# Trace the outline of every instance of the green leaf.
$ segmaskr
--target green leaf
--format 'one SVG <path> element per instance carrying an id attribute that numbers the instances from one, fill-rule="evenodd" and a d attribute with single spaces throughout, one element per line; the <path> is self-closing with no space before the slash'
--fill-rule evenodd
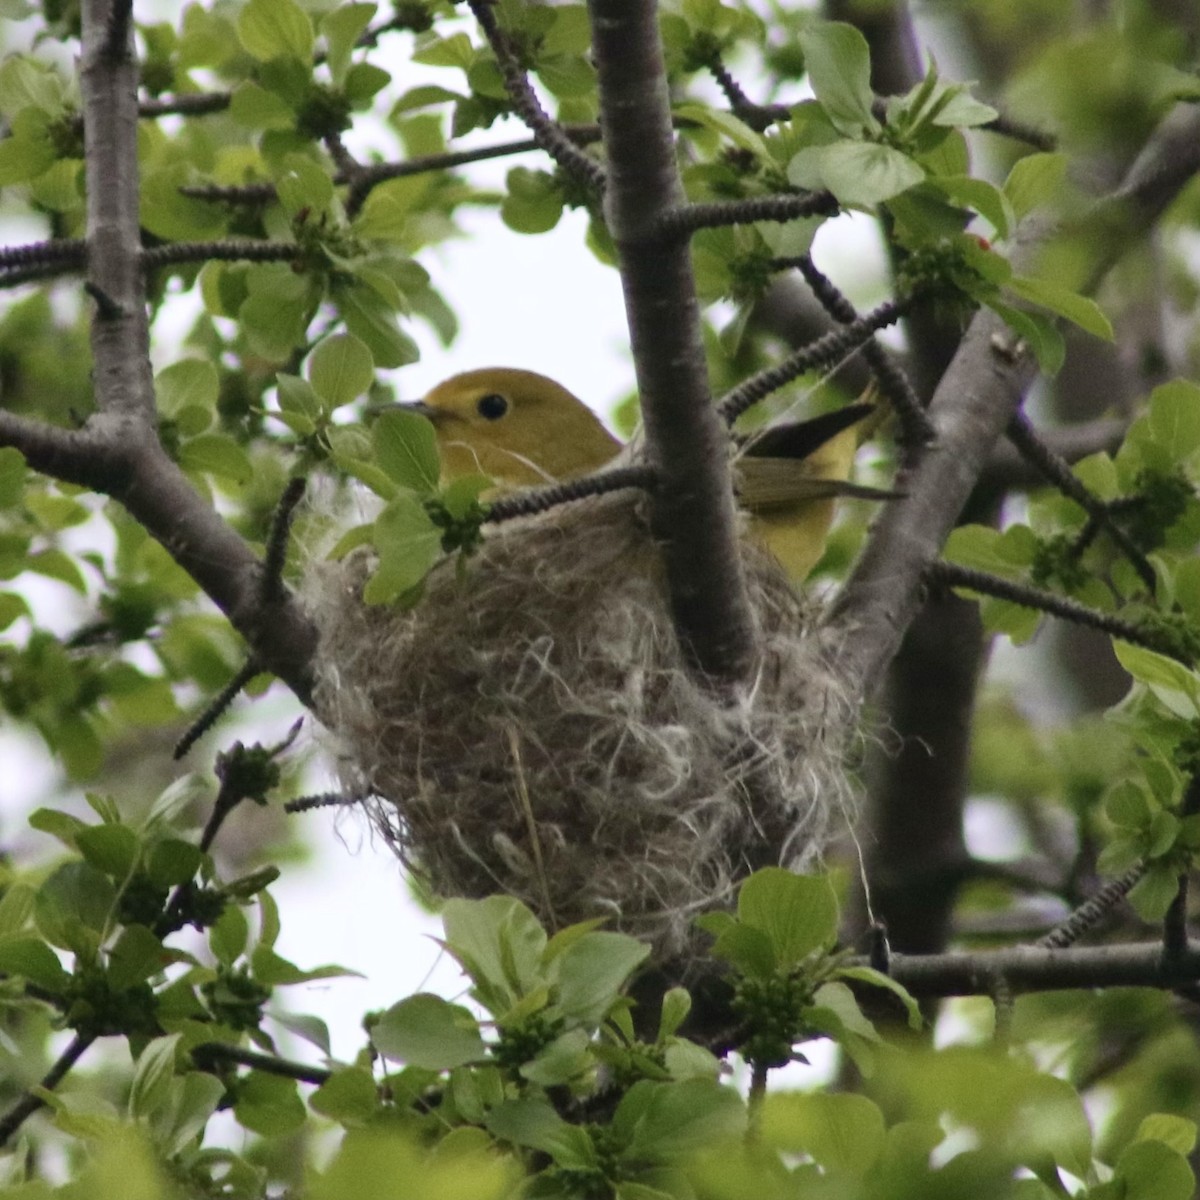
<path id="1" fill-rule="evenodd" d="M 584 1079 L 595 1070 L 595 1059 L 589 1051 L 590 1037 L 588 1029 L 576 1028 L 567 1031 L 537 1052 L 536 1057 L 521 1064 L 519 1069 L 522 1077 L 542 1087 L 553 1087 L 567 1084 L 574 1080 Z"/>
<path id="2" fill-rule="evenodd" d="M 1136 1142 L 1126 1148 L 1120 1156 L 1115 1166 L 1115 1179 L 1124 1185 L 1122 1200 L 1191 1200 L 1194 1194 L 1195 1178 L 1187 1161 L 1180 1153 L 1161 1142 L 1148 1140 Z"/>
<path id="3" fill-rule="evenodd" d="M 692 1002 L 690 994 L 685 988 L 677 986 L 669 989 L 663 996 L 658 1031 L 656 1040 L 662 1042 L 674 1035 L 686 1019 L 691 1010 Z"/>
<path id="4" fill-rule="evenodd" d="M 49 945 L 40 938 L 32 935 L 15 934 L 0 939 L 0 972 L 21 977 L 56 994 L 60 994 L 66 990 L 71 978 Z"/>
<path id="5" fill-rule="evenodd" d="M 329 12 L 321 19 L 320 30 L 326 41 L 328 66 L 334 83 L 339 85 L 343 82 L 354 49 L 359 37 L 366 28 L 378 6 L 373 3 L 346 3 Z"/>
<path id="6" fill-rule="evenodd" d="M 624 1139 L 625 1145 L 620 1157 L 624 1161 L 669 1162 L 704 1148 L 715 1140 L 741 1137 L 747 1127 L 747 1113 L 744 1103 L 735 1090 L 710 1080 L 692 1079 L 686 1081 L 665 1083 L 643 1080 L 633 1085 L 618 1106 L 612 1122 L 613 1132 Z"/>
<path id="7" fill-rule="evenodd" d="M 176 419 L 188 409 L 197 409 L 206 415 L 205 428 L 215 412 L 219 391 L 217 370 L 211 362 L 198 359 L 184 359 L 165 368 L 155 375 L 155 390 L 159 411 L 165 416 Z"/>
<path id="8" fill-rule="evenodd" d="M 443 911 L 446 947 L 471 977 L 480 993 L 480 1000 L 497 1016 L 502 1016 L 518 998 L 535 989 L 542 981 L 541 963 L 547 944 L 546 934 L 529 909 L 519 901 L 508 897 L 494 896 L 477 901 L 454 898 L 446 902 Z"/>
<path id="9" fill-rule="evenodd" d="M 269 945 L 259 944 L 250 955 L 254 977 L 260 982 L 270 986 L 289 986 L 324 979 L 354 976 L 359 973 L 335 964 L 329 964 L 307 969 L 300 967 L 279 955 Z"/>
<path id="10" fill-rule="evenodd" d="M 1135 1135 L 1134 1141 L 1153 1140 L 1163 1143 L 1179 1154 L 1189 1155 L 1196 1146 L 1197 1138 L 1197 1126 L 1196 1122 L 1174 1114 L 1164 1113 L 1154 1113 L 1143 1118 Z"/>
<path id="11" fill-rule="evenodd" d="M 427 418 L 417 413 L 397 408 L 382 413 L 371 429 L 372 446 L 378 464 L 395 483 L 422 495 L 432 494 L 437 488 L 440 472 L 440 463 L 434 426 Z"/>
<path id="12" fill-rule="evenodd" d="M 1005 193 L 987 181 L 964 175 L 934 176 L 933 183 L 946 194 L 951 201 L 972 208 L 991 224 L 1000 238 L 1007 237 L 1016 219 L 1011 205 Z"/>
<path id="13" fill-rule="evenodd" d="M 137 862 L 140 852 L 139 840 L 135 832 L 127 826 L 118 824 L 102 824 L 81 829 L 75 837 L 76 844 L 84 858 L 106 874 L 118 880 L 123 880 L 129 876 Z"/>
<path id="14" fill-rule="evenodd" d="M 1129 902 L 1142 919 L 1151 922 L 1161 921 L 1179 892 L 1179 868 L 1162 862 L 1152 865 L 1129 893 Z"/>
<path id="15" fill-rule="evenodd" d="M 842 204 L 868 207 L 889 200 L 925 180 L 925 170 L 905 153 L 885 145 L 854 141 L 841 141 L 809 151 L 803 151 L 797 157 L 805 161 L 809 155 L 815 157 L 815 167 L 823 184 Z M 812 167 L 805 167 L 805 175 Z"/>
<path id="16" fill-rule="evenodd" d="M 1150 688 L 1173 712 L 1181 701 L 1186 705 L 1182 714 L 1194 718 L 1200 715 L 1200 675 L 1175 660 L 1147 649 L 1118 640 L 1113 641 L 1115 655 L 1122 666 L 1134 679 Z"/>
<path id="17" fill-rule="evenodd" d="M 137 1059 L 137 1063 L 128 1098 L 128 1112 L 131 1118 L 152 1119 L 170 1103 L 172 1087 L 176 1074 L 176 1057 L 181 1034 L 173 1034 L 155 1039 L 143 1048 Z"/>
<path id="18" fill-rule="evenodd" d="M 208 936 L 209 945 L 217 961 L 225 965 L 232 965 L 246 950 L 249 939 L 249 923 L 245 913 L 238 904 L 228 903 L 218 918 L 209 929 Z"/>
<path id="19" fill-rule="evenodd" d="M 493 1109 L 486 1116 L 486 1127 L 499 1139 L 548 1154 L 561 1168 L 585 1170 L 596 1166 L 597 1158 L 594 1146 L 586 1130 L 563 1120 L 546 1101 L 534 1099 L 508 1100 Z"/>
<path id="20" fill-rule="evenodd" d="M 231 119 L 238 124 L 252 130 L 291 130 L 296 124 L 296 114 L 280 96 L 251 81 L 244 81 L 233 89 L 229 112 Z"/>
<path id="21" fill-rule="evenodd" d="M 154 844 L 146 857 L 146 871 L 153 883 L 163 888 L 179 885 L 192 879 L 201 865 L 204 856 L 196 845 L 174 838 L 168 838 Z"/>
<path id="22" fill-rule="evenodd" d="M 158 1109 L 155 1127 L 162 1152 L 169 1156 L 182 1154 L 206 1128 L 210 1119 L 226 1096 L 226 1089 L 223 1081 L 210 1074 L 192 1071 L 177 1080 L 171 1094 L 172 1106 L 167 1110 Z"/>
<path id="23" fill-rule="evenodd" d="M 616 999 L 629 976 L 649 955 L 650 947 L 627 935 L 606 931 L 594 931 L 586 934 L 566 949 L 556 961 L 555 977 L 558 985 L 557 1007 L 568 1020 L 592 1026 L 597 1025 Z"/>
<path id="24" fill-rule="evenodd" d="M 1107 341 L 1112 341 L 1114 336 L 1111 324 L 1096 302 L 1052 281 L 1033 277 L 1011 276 L 1007 283 L 1007 288 L 1022 299 L 1045 308 L 1075 324 L 1086 332 Z"/>
<path id="25" fill-rule="evenodd" d="M 852 1094 L 827 1094 L 771 1093 L 766 1096 L 761 1114 L 761 1136 L 768 1145 L 786 1154 L 807 1153 L 827 1172 L 859 1179 L 869 1171 L 883 1151 L 886 1131 L 883 1114 L 876 1104 L 864 1096 Z"/>
<path id="26" fill-rule="evenodd" d="M 123 991 L 147 980 L 165 968 L 167 957 L 162 942 L 151 930 L 141 925 L 133 924 L 125 927 L 108 954 L 108 980 L 114 990 Z"/>
<path id="27" fill-rule="evenodd" d="M 214 475 L 238 483 L 249 483 L 254 477 L 254 468 L 245 450 L 231 436 L 213 433 L 200 435 L 189 440 L 180 448 L 178 457 L 180 465 L 186 469 Z"/>
<path id="28" fill-rule="evenodd" d="M 889 991 L 899 999 L 905 1008 L 909 1027 L 915 1030 L 920 1030 L 924 1023 L 919 1004 L 907 989 L 890 977 L 870 967 L 842 967 L 837 970 L 837 977 L 841 979 L 850 979 Z"/>
<path id="29" fill-rule="evenodd" d="M 22 932 L 32 916 L 36 891 L 31 885 L 14 879 L 4 890 L 0 898 L 0 939 Z"/>
<path id="30" fill-rule="evenodd" d="M 480 1035 L 478 1024 L 469 1011 L 432 994 L 418 993 L 392 1006 L 371 1027 L 371 1041 L 385 1058 L 422 1068 L 439 1071 L 481 1060 L 486 1056 L 486 1047 Z"/>
<path id="31" fill-rule="evenodd" d="M 370 1071 L 363 1067 L 354 1066 L 335 1070 L 328 1080 L 309 1096 L 309 1104 L 312 1109 L 344 1125 L 359 1125 L 371 1119 L 379 1109 L 378 1088 Z"/>
<path id="32" fill-rule="evenodd" d="M 276 179 L 277 196 L 282 207 L 289 217 L 295 219 L 304 211 L 309 219 L 315 221 L 330 208 L 334 195 L 334 184 L 326 170 L 307 156 L 299 154 L 290 154 L 284 161 L 284 170 Z"/>
<path id="33" fill-rule="evenodd" d="M 770 160 L 770 154 L 761 135 L 734 115 L 726 111 L 692 103 L 676 105 L 675 114 L 678 119 L 693 122 L 722 135 L 740 149 L 748 151 L 765 162 Z"/>
<path id="34" fill-rule="evenodd" d="M 8 508 L 20 502 L 24 491 L 26 480 L 26 466 L 23 454 L 13 447 L 0 447 L 0 508 Z"/>
<path id="35" fill-rule="evenodd" d="M 516 232 L 528 234 L 542 233 L 554 228 L 563 212 L 564 198 L 561 186 L 555 177 L 547 173 L 516 166 L 509 171 L 506 179 L 507 193 L 501 205 L 501 216 L 505 223 Z"/>
<path id="36" fill-rule="evenodd" d="M 1169 451 L 1171 463 L 1182 463 L 1200 447 L 1200 387 L 1188 380 L 1177 379 L 1156 387 L 1150 395 L 1148 421 L 1153 442 Z"/>
<path id="37" fill-rule="evenodd" d="M 294 1080 L 255 1070 L 238 1081 L 234 1111 L 235 1118 L 244 1128 L 267 1137 L 280 1137 L 294 1132 L 304 1126 L 306 1111 Z"/>
<path id="38" fill-rule="evenodd" d="M 314 40 L 313 26 L 307 13 L 293 0 L 249 0 L 238 17 L 238 35 L 245 50 L 261 62 L 284 56 L 296 59 L 307 67 L 311 65 Z"/>
<path id="39" fill-rule="evenodd" d="M 28 822 L 31 828 L 47 833 L 56 838 L 73 851 L 77 849 L 76 838 L 81 831 L 90 827 L 74 815 L 54 809 L 42 808 L 36 810 L 30 815 Z"/>
<path id="40" fill-rule="evenodd" d="M 374 365 L 370 352 L 365 344 L 352 334 L 340 333 L 323 339 L 313 351 L 307 365 L 308 378 L 314 391 L 325 401 L 330 411 L 353 401 L 369 389 L 374 379 Z"/>
<path id="41" fill-rule="evenodd" d="M 84 956 L 91 956 L 97 948 L 116 901 L 116 889 L 108 877 L 90 864 L 77 860 L 60 865 L 39 888 L 34 909 L 36 923 L 43 936 L 52 944 Z"/>
<path id="42" fill-rule="evenodd" d="M 853 136 L 865 130 L 875 132 L 880 127 L 872 112 L 873 95 L 870 83 L 870 53 L 866 39 L 856 27 L 838 22 L 812 20 L 799 33 L 799 41 L 803 52 L 810 85 L 830 120 L 840 132 Z"/>
<path id="43" fill-rule="evenodd" d="M 765 868 L 752 875 L 742 884 L 738 899 L 738 917 L 741 922 L 766 934 L 770 940 L 777 967 L 785 970 L 798 965 L 811 954 L 830 946 L 837 937 L 838 908 L 836 898 L 828 877 L 796 875 L 782 868 Z"/>
<path id="44" fill-rule="evenodd" d="M 432 521 L 420 500 L 411 493 L 402 493 L 389 502 L 374 523 L 372 538 L 379 560 L 377 568 L 363 589 L 363 600 L 369 604 L 390 603 L 419 585 L 442 555 L 440 530 Z"/>
<path id="45" fill-rule="evenodd" d="M 398 328 L 396 311 L 372 288 L 364 284 L 358 284 L 336 288 L 334 294 L 335 301 L 349 331 L 365 342 L 373 357 L 376 367 L 383 369 L 394 369 L 419 360 L 419 349 L 411 337 Z"/>
<path id="46" fill-rule="evenodd" d="M 1066 155 L 1056 152 L 1028 154 L 1014 164 L 1003 186 L 1015 216 L 1019 220 L 1033 210 L 1050 202 L 1063 194 L 1066 178 Z"/>

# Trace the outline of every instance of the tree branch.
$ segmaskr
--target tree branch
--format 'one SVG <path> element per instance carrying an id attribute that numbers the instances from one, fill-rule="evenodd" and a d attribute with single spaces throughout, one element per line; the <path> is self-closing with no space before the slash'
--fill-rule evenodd
<path id="1" fill-rule="evenodd" d="M 937 388 L 929 411 L 939 441 L 913 458 L 913 467 L 896 482 L 906 496 L 883 508 L 862 555 L 831 612 L 827 632 L 841 647 L 840 660 L 852 685 L 864 691 L 881 676 L 920 604 L 922 575 L 938 553 L 980 475 L 991 448 L 1011 420 L 1036 371 L 1032 359 L 999 318 L 985 309 L 975 317 L 958 351 Z M 1181 105 L 1158 129 L 1116 193 L 1093 210 L 1109 222 L 1111 232 L 1090 275 L 1093 283 L 1099 280 L 1128 244 L 1151 227 L 1171 200 L 1200 167 L 1200 114 Z M 1045 236 L 1037 225 L 1024 229 L 1025 245 L 1035 247 Z"/>
<path id="2" fill-rule="evenodd" d="M 915 956 L 893 953 L 890 957 L 888 975 L 921 999 L 993 994 L 998 980 L 1004 979 L 1014 992 L 1025 992 L 1106 987 L 1149 987 L 1168 990 L 1200 979 L 1200 947 L 1189 945 L 1177 958 L 1164 959 L 1161 942 L 1069 948 L 1022 947 L 978 953 L 955 953 Z M 852 965 L 869 965 L 866 959 L 854 959 Z"/>
<path id="3" fill-rule="evenodd" d="M 606 180 L 605 170 L 599 162 L 581 151 L 557 122 L 553 121 L 543 109 L 525 74 L 515 56 L 508 36 L 499 26 L 492 6 L 493 0 L 468 0 L 469 5 L 494 52 L 510 99 L 517 114 L 531 130 L 537 143 L 560 166 L 597 193 L 603 193 Z"/>
<path id="4" fill-rule="evenodd" d="M 652 527 L 660 539 L 677 629 L 701 670 L 721 683 L 745 681 L 755 658 L 755 638 L 737 540 L 726 431 L 711 402 L 694 280 L 686 239 L 664 236 L 663 215 L 684 205 L 676 163 L 669 94 L 653 0 L 589 0 L 594 55 L 599 75 L 600 110 L 609 162 L 606 214 L 617 250 L 644 419 L 648 457 L 660 480 L 652 505 Z"/>
<path id="5" fill-rule="evenodd" d="M 149 269 L 177 263 L 202 262 L 213 260 L 238 261 L 292 261 L 300 258 L 304 252 L 296 242 L 245 239 L 207 242 L 179 242 L 160 245 L 142 251 L 142 262 Z"/>
<path id="6" fill-rule="evenodd" d="M 658 218 L 656 233 L 661 237 L 668 238 L 689 234 L 700 229 L 750 223 L 763 220 L 781 222 L 818 215 L 834 215 L 840 207 L 830 192 L 816 191 L 802 193 L 778 195 L 722 202 L 698 203 L 677 203 L 663 210 Z"/>
<path id="7" fill-rule="evenodd" d="M 719 400 L 718 409 L 724 421 L 731 424 L 752 406 L 810 369 L 832 366 L 860 349 L 876 331 L 895 323 L 912 305 L 918 297 L 915 292 L 902 301 L 888 301 L 870 313 L 839 329 L 833 330 L 797 351 L 773 367 L 767 368 L 745 380 Z"/>

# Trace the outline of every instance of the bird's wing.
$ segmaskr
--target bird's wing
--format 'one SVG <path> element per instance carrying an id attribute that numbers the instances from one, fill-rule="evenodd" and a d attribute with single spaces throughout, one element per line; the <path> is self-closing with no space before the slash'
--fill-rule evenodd
<path id="1" fill-rule="evenodd" d="M 807 463 L 788 458 L 766 458 L 754 456 L 741 459 L 736 468 L 739 496 L 743 505 L 753 511 L 775 508 L 786 508 L 802 501 L 847 496 L 877 500 L 896 499 L 901 493 L 852 483 L 847 479 L 823 477 L 806 472 Z"/>

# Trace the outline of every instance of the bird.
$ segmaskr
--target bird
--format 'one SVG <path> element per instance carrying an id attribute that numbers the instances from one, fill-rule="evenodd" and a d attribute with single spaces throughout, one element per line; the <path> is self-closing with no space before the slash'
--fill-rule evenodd
<path id="1" fill-rule="evenodd" d="M 445 480 L 479 474 L 505 490 L 570 481 L 598 471 L 611 463 L 625 449 L 584 402 L 555 380 L 530 370 L 490 366 L 457 374 L 434 386 L 422 400 L 403 406 L 428 418 L 434 426 Z M 834 499 L 841 495 L 890 500 L 896 493 L 852 484 L 849 480 L 855 453 L 864 434 L 878 425 L 879 409 L 873 402 L 860 401 L 804 421 L 777 423 L 736 442 L 735 479 L 739 501 L 751 514 L 750 533 L 781 562 L 793 583 L 802 583 L 822 556 L 834 514 Z"/>

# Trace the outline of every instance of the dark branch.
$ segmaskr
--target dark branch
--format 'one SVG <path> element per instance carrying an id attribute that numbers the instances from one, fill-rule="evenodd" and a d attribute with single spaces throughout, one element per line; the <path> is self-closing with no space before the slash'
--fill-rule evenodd
<path id="1" fill-rule="evenodd" d="M 663 238 L 684 236 L 704 228 L 721 227 L 763 221 L 787 222 L 795 219 L 820 215 L 834 215 L 839 209 L 838 203 L 830 192 L 819 191 L 722 202 L 677 204 L 661 213 L 655 233 Z"/>
<path id="2" fill-rule="evenodd" d="M 200 1070 L 208 1070 L 218 1063 L 234 1063 L 271 1074 L 319 1086 L 328 1081 L 333 1074 L 329 1070 L 234 1046 L 214 1042 L 198 1045 L 192 1051 L 192 1059 Z"/>
<path id="3" fill-rule="evenodd" d="M 236 697 L 255 676 L 262 673 L 262 669 L 253 658 L 241 666 L 230 680 L 208 704 L 179 740 L 173 751 L 173 760 L 180 761 L 201 738 L 211 730 L 228 709 Z"/>
<path id="4" fill-rule="evenodd" d="M 96 1039 L 94 1034 L 77 1033 L 72 1041 L 59 1057 L 41 1081 L 41 1089 L 53 1091 Z M 26 1092 L 0 1121 L 0 1146 L 5 1145 L 27 1118 L 46 1104 L 45 1100 L 31 1092 Z"/>
<path id="5" fill-rule="evenodd" d="M 617 250 L 645 427 L 647 457 L 659 480 L 651 508 L 651 529 L 661 541 L 675 625 L 696 666 L 719 686 L 743 682 L 750 676 L 756 655 L 755 636 L 738 545 L 726 430 L 712 406 L 694 278 L 686 240 L 665 233 L 665 214 L 686 208 L 677 166 L 669 89 L 653 0 L 589 0 L 594 55 L 599 79 L 600 112 L 609 166 L 605 213 Z"/>
<path id="6" fill-rule="evenodd" d="M 873 337 L 863 344 L 863 355 L 871 369 L 881 391 L 898 414 L 907 440 L 921 444 L 933 439 L 933 430 L 908 377 L 878 340 Z M 795 264 L 815 296 L 833 319 L 843 325 L 849 326 L 859 319 L 859 315 L 849 301 L 815 265 L 810 257 L 806 255 L 796 260 Z"/>
<path id="7" fill-rule="evenodd" d="M 1171 989 L 1200 980 L 1200 947 L 1189 947 L 1178 958 L 1165 962 L 1158 941 L 1150 943 L 1064 949 L 1025 947 L 974 954 L 962 953 L 916 956 L 892 953 L 889 964 L 889 976 L 920 998 L 995 994 L 997 983 L 1002 979 L 1015 993 L 1054 990 L 1111 987 L 1144 987 Z M 867 960 L 855 960 L 854 965 L 869 965 Z"/>
<path id="8" fill-rule="evenodd" d="M 210 261 L 215 259 L 229 261 L 296 261 L 304 253 L 297 243 L 267 240 L 261 241 L 248 240 L 170 243 L 143 250 L 141 259 L 148 269 L 177 263 Z"/>
<path id="9" fill-rule="evenodd" d="M 1122 901 L 1146 873 L 1146 864 L 1138 863 L 1121 877 L 1106 884 L 1071 913 L 1068 918 L 1036 942 L 1038 947 L 1049 949 L 1065 949 L 1073 945 L 1084 935 L 1096 927 Z"/>
<path id="10" fill-rule="evenodd" d="M 518 518 L 538 515 L 561 505 L 632 488 L 651 490 L 656 486 L 656 473 L 649 466 L 630 466 L 615 469 L 562 484 L 517 493 L 491 502 L 484 520 L 488 523 L 499 523 Z"/>
<path id="11" fill-rule="evenodd" d="M 1069 464 L 1054 452 L 1039 436 L 1023 413 L 1017 412 L 1006 430 L 1007 437 L 1022 455 L 1065 495 L 1081 506 L 1098 528 L 1102 526 L 1128 559 L 1151 594 L 1155 592 L 1156 580 L 1154 570 L 1144 555 L 1117 523 L 1113 521 L 1109 507 L 1089 490 L 1071 470 Z"/>
<path id="12" fill-rule="evenodd" d="M 928 564 L 933 562 L 977 482 L 992 446 L 1014 416 L 1020 399 L 1037 372 L 1031 357 L 997 316 L 985 309 L 975 316 L 955 356 L 938 385 L 929 410 L 939 441 L 913 459 L 912 469 L 896 482 L 906 497 L 887 506 L 876 521 L 867 544 L 826 623 L 828 637 L 836 640 L 847 679 L 865 690 L 882 677 L 920 603 L 922 579 Z M 1200 168 L 1200 113 L 1181 105 L 1158 129 L 1116 193 L 1092 212 L 1110 221 L 1112 233 L 1099 246 L 1089 282 L 1097 282 L 1125 249 L 1152 228 L 1163 210 Z M 1018 270 L 1048 234 L 1041 220 L 1023 224 L 1017 264 Z"/>
<path id="13" fill-rule="evenodd" d="M 1069 621 L 1074 624 L 1096 629 L 1109 635 L 1182 661 L 1178 647 L 1162 636 L 1157 636 L 1133 623 L 1049 591 L 955 564 L 939 561 L 930 565 L 927 572 L 929 580 L 949 587 L 962 588 L 1001 599 Z"/>
<path id="14" fill-rule="evenodd" d="M 839 330 L 833 330 L 794 353 L 775 366 L 756 373 L 725 395 L 717 406 L 722 418 L 730 425 L 752 406 L 789 383 L 808 370 L 830 367 L 862 348 L 875 332 L 896 322 L 919 297 L 915 292 L 902 301 L 888 301 L 872 312 Z"/>
<path id="15" fill-rule="evenodd" d="M 86 261 L 87 245 L 84 239 L 55 239 L 40 242 L 14 246 L 0 247 L 0 268 L 62 264 L 73 267 L 81 265 Z"/>
<path id="16" fill-rule="evenodd" d="M 606 180 L 605 171 L 599 162 L 582 152 L 558 123 L 552 120 L 542 107 L 514 53 L 508 36 L 499 26 L 490 0 L 468 0 L 469 5 L 494 52 L 514 111 L 531 130 L 537 143 L 564 169 L 598 194 L 603 192 Z"/>

